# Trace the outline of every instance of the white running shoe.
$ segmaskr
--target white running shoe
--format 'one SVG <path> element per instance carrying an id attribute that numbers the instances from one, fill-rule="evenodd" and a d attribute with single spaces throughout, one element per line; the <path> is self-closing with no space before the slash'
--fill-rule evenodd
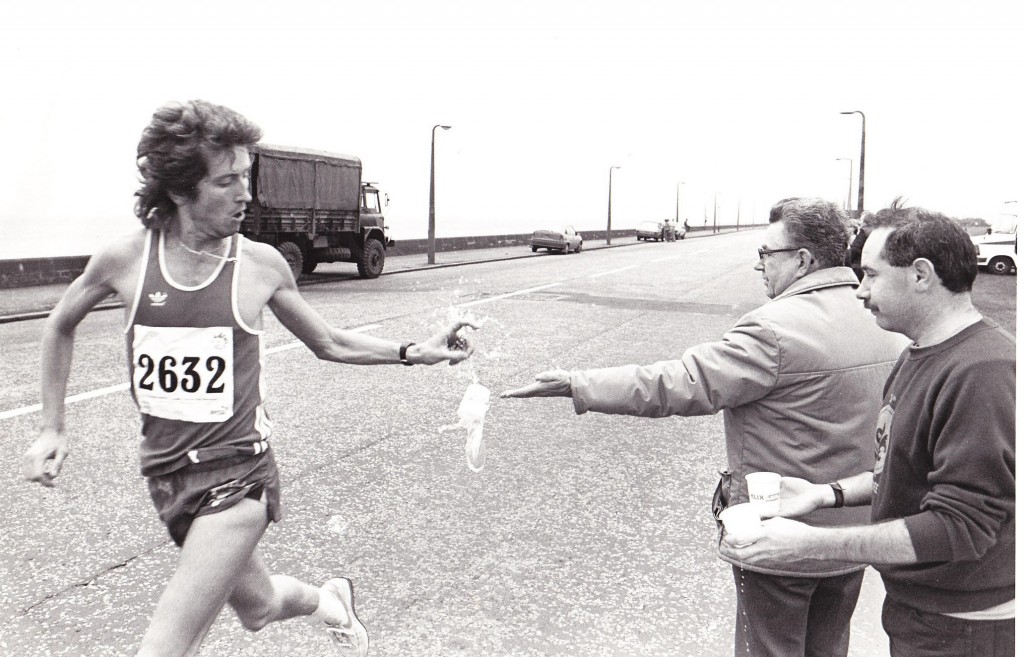
<path id="1" fill-rule="evenodd" d="M 366 630 L 355 614 L 353 587 L 351 581 L 347 578 L 335 578 L 327 581 L 320 589 L 338 600 L 345 610 L 347 618 L 343 621 L 339 619 L 335 622 L 325 622 L 327 631 L 340 654 L 352 657 L 366 657 L 368 650 L 368 635 Z"/>

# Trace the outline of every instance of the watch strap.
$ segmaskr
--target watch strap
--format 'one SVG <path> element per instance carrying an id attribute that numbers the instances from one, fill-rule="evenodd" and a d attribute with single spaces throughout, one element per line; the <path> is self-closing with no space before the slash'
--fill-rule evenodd
<path id="1" fill-rule="evenodd" d="M 399 351 L 399 359 L 402 364 L 408 366 L 414 365 L 408 360 L 407 355 L 408 348 L 414 345 L 415 343 L 410 342 L 408 343 L 404 343 L 400 346 Z"/>
<path id="2" fill-rule="evenodd" d="M 837 482 L 830 482 L 829 485 L 833 491 L 835 500 L 832 508 L 840 508 L 844 506 L 844 490 L 841 484 Z"/>

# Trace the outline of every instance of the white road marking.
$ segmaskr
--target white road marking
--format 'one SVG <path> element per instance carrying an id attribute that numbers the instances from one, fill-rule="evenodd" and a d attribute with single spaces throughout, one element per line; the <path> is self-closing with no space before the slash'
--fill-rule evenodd
<path id="1" fill-rule="evenodd" d="M 128 383 L 123 383 L 65 397 L 65 405 L 120 392 L 126 391 L 130 388 Z M 0 421 L 40 411 L 42 407 L 41 403 L 0 412 Z M 299 340 L 266 349 L 267 354 L 275 353 L 303 346 Z M 363 332 L 379 328 L 381 324 L 372 324 L 346 330 L 354 332 Z"/>
<path id="2" fill-rule="evenodd" d="M 69 396 L 65 398 L 65 404 L 69 404 L 118 392 L 124 391 L 128 389 L 128 383 L 123 383 L 115 385 Z M 39 411 L 43 408 L 41 404 L 32 405 L 8 411 L 0 412 L 0 420 L 7 419 Z"/>
<path id="3" fill-rule="evenodd" d="M 461 304 L 456 304 L 456 307 L 463 308 L 499 300 L 533 292 L 557 286 L 562 282 L 553 283 L 534 287 L 516 291 L 504 294 L 472 301 Z"/>
<path id="4" fill-rule="evenodd" d="M 681 257 L 681 255 L 673 255 L 675 256 L 671 256 L 664 258 L 658 259 L 650 261 L 653 265 L 653 263 L 658 263 L 672 260 L 677 259 Z"/>
<path id="5" fill-rule="evenodd" d="M 591 275 L 589 278 L 596 278 L 607 275 L 620 272 L 625 271 L 639 267 L 639 265 L 633 265 L 607 271 Z"/>

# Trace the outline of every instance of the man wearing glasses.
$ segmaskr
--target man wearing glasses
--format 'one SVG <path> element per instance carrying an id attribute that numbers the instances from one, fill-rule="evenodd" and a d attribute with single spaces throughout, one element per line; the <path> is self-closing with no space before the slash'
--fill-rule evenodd
<path id="1" fill-rule="evenodd" d="M 763 470 L 832 483 L 870 468 L 874 459 L 872 439 L 882 387 L 906 340 L 880 329 L 855 295 L 858 279 L 844 263 L 847 241 L 845 219 L 837 206 L 824 200 L 791 198 L 779 202 L 772 209 L 755 270 L 760 271 L 770 302 L 742 317 L 719 341 L 690 347 L 679 360 L 569 372 L 560 369 L 539 374 L 533 384 L 503 393 L 503 397 L 571 396 L 577 413 L 594 412 L 652 417 L 709 415 L 723 410 L 728 464 L 713 500 L 715 510 L 748 501 L 744 475 Z M 762 560 L 757 565 L 720 555 L 733 566 L 737 595 L 735 650 L 737 656 L 844 656 L 848 650 L 850 621 L 859 594 L 864 565 L 811 559 L 786 564 Z M 841 507 L 841 491 L 837 491 L 835 508 L 821 509 L 806 517 L 809 524 L 820 526 L 863 524 L 869 520 L 866 510 Z"/>
<path id="2" fill-rule="evenodd" d="M 970 296 L 977 273 L 974 247 L 965 229 L 947 216 L 916 208 L 882 210 L 863 250 L 864 279 L 857 293 L 882 327 L 914 340 L 898 361 L 886 386 L 874 433 L 876 459 L 872 467 L 843 481 L 846 505 L 871 505 L 871 527 L 811 527 L 792 519 L 831 502 L 829 486 L 802 479 L 783 479 L 780 517 L 768 521 L 744 546 L 727 536 L 722 550 L 746 561 L 829 558 L 874 565 L 887 589 L 881 617 L 893 657 L 1008 657 L 1015 654 L 1015 491 L 1016 347 L 1013 336 L 979 313 Z"/>

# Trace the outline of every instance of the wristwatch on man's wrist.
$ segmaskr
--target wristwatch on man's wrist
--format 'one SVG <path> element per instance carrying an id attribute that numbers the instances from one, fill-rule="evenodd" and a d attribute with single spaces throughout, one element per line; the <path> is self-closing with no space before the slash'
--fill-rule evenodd
<path id="1" fill-rule="evenodd" d="M 834 503 L 832 508 L 840 508 L 844 506 L 844 488 L 838 481 L 829 483 L 829 485 L 832 489 L 834 494 Z"/>
<path id="2" fill-rule="evenodd" d="M 407 353 L 408 349 L 415 344 L 410 342 L 401 344 L 399 351 L 399 359 L 402 364 L 408 366 L 414 365 L 408 360 Z"/>

